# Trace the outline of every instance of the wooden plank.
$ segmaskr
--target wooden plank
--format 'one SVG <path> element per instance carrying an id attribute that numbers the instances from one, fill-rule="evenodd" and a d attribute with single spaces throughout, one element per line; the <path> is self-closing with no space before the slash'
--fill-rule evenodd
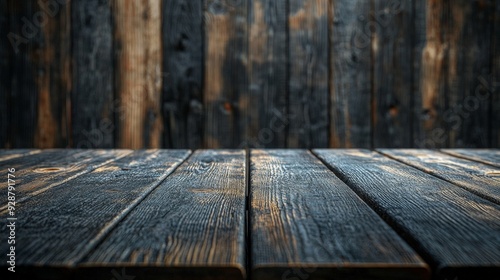
<path id="1" fill-rule="evenodd" d="M 9 150 L 5 149 L 1 149 L 0 152 L 0 161 L 4 161 L 16 158 L 23 157 L 41 152 L 41 150 L 33 149 L 15 149 Z"/>
<path id="2" fill-rule="evenodd" d="M 102 1 L 96 0 L 89 1 L 73 0 L 71 4 L 71 26 L 73 70 L 71 105 L 72 146 L 78 148 L 114 148 L 114 113 L 119 111 L 119 104 L 113 100 L 113 80 L 114 76 L 113 61 L 113 35 L 110 2 L 109 0 Z"/>
<path id="3" fill-rule="evenodd" d="M 500 33 L 500 1 L 494 1 L 495 7 L 494 20 L 493 24 L 492 43 L 492 59 L 491 63 L 492 69 L 492 74 L 491 83 L 487 85 L 487 89 L 491 96 L 490 122 L 491 126 L 491 140 L 490 147 L 496 148 L 500 148 L 500 114 L 496 113 L 500 111 L 500 96 L 499 92 L 500 84 L 500 36 L 496 35 Z"/>
<path id="4" fill-rule="evenodd" d="M 331 71 L 330 84 L 331 109 L 330 114 L 330 147 L 371 147 L 371 93 L 371 51 L 370 6 L 361 0 L 333 0 L 331 9 L 332 13 L 332 19 L 330 29 L 330 67 Z"/>
<path id="5" fill-rule="evenodd" d="M 10 118 L 10 102 L 12 78 L 12 66 L 13 48 L 9 40 L 4 37 L 0 42 L 0 57 L 2 58 L 0 61 L 0 100 L 3 100 L 0 104 L 0 148 L 8 148 L 9 138 L 10 140 L 9 130 L 11 125 Z M 0 6 L 0 34 L 9 36 L 10 27 L 9 18 L 8 1 L 1 1 Z"/>
<path id="6" fill-rule="evenodd" d="M 162 73 L 162 60 L 161 33 L 161 1 L 155 0 L 138 1 L 140 0 L 127 1 L 113 0 L 112 16 L 114 20 L 114 50 L 116 54 L 115 92 L 120 101 L 120 109 L 118 113 L 117 130 L 117 148 L 159 148 L 162 142 L 163 126 L 161 107 Z"/>
<path id="7" fill-rule="evenodd" d="M 10 31 L 8 35 L 9 41 L 14 42 L 11 71 L 10 104 L 9 122 L 10 126 L 8 130 L 10 139 L 8 145 L 9 148 L 30 148 L 34 147 L 34 139 L 37 114 L 38 93 L 35 81 L 36 68 L 33 59 L 35 46 L 35 42 L 40 41 L 41 37 L 40 28 L 33 23 L 33 17 L 36 3 L 33 1 L 17 1 L 12 0 L 7 1 L 10 19 Z"/>
<path id="8" fill-rule="evenodd" d="M 414 31 L 425 30 L 425 34 L 417 33 L 415 40 L 414 58 L 416 63 L 413 71 L 414 75 L 413 81 L 415 82 L 413 93 L 415 95 L 413 129 L 414 147 L 421 148 L 434 148 L 447 146 L 448 140 L 448 136 L 446 133 L 446 128 L 443 124 L 443 117 L 446 97 L 445 86 L 445 66 L 446 43 L 442 35 L 445 23 L 443 19 L 443 14 L 445 14 L 445 1 L 438 1 L 429 0 L 425 1 L 413 1 L 415 18 L 414 25 Z M 425 15 L 424 19 L 421 15 Z"/>
<path id="9" fill-rule="evenodd" d="M 457 157 L 471 160 L 490 165 L 496 167 L 500 168 L 500 150 L 488 149 L 441 149 L 441 152 L 452 155 Z"/>
<path id="10" fill-rule="evenodd" d="M 336 279 L 427 279 L 429 272 L 427 266 L 411 248 L 345 184 L 307 150 L 251 150 L 250 191 L 251 203 L 249 212 L 251 244 L 252 275 L 256 279 L 300 279 Z"/>
<path id="11" fill-rule="evenodd" d="M 127 267 L 127 272 L 131 274 L 137 273 L 146 279 L 245 279 L 245 188 L 246 182 L 245 173 L 245 151 L 218 151 L 198 151 L 184 164 L 138 205 L 103 241 L 82 263 L 82 270 L 78 272 L 82 279 L 97 276 L 106 279 L 110 276 L 99 274 L 99 267 L 116 268 Z M 149 271 L 142 268 L 149 268 L 153 268 Z"/>
<path id="12" fill-rule="evenodd" d="M 19 269 L 16 273 L 18 277 L 33 279 L 45 278 L 57 279 L 62 277 L 86 255 L 143 199 L 152 191 L 188 156 L 188 152 L 180 150 L 172 151 L 149 150 L 135 152 L 131 155 L 101 167 L 91 172 L 50 190 L 16 207 L 15 215 L 21 226 L 16 227 L 16 244 L 24 244 L 16 247 L 16 265 Z M 0 213 L 2 227 L 6 226 L 7 212 Z M 7 242 L 1 242 L 0 247 L 1 252 L 7 252 Z M 47 273 L 46 269 L 54 269 Z"/>
<path id="13" fill-rule="evenodd" d="M 416 150 L 394 150 L 382 149 L 378 151 L 390 157 L 406 164 L 417 168 L 427 173 L 447 181 L 465 189 L 483 198 L 491 201 L 500 205 L 500 181 L 494 177 L 500 176 L 500 168 L 495 168 L 482 164 L 444 154 L 437 151 L 427 150 L 422 149 Z"/>
<path id="14" fill-rule="evenodd" d="M 500 272 L 500 249 L 499 245 L 500 229 L 500 205 L 481 198 L 461 188 L 409 166 L 387 158 L 377 153 L 363 150 L 315 150 L 316 154 L 345 182 L 397 231 L 432 267 L 435 279 L 468 279 L 487 278 Z"/>
<path id="15" fill-rule="evenodd" d="M 242 146 L 254 148 L 259 147 L 286 147 L 286 130 L 290 123 L 287 106 L 288 92 L 287 88 L 288 69 L 293 67 L 288 64 L 287 11 L 287 1 L 261 0 L 249 0 L 249 55 L 248 75 L 249 79 L 249 92 L 247 96 L 243 96 L 243 106 L 247 107 L 245 134 L 246 143 Z"/>
<path id="16" fill-rule="evenodd" d="M 163 59 L 163 108 L 165 129 L 164 134 L 164 147 L 179 148 L 200 148 L 203 140 L 203 99 L 202 95 L 203 75 L 203 30 L 202 1 L 168 0 L 163 2 L 163 21 L 162 25 Z"/>
<path id="17" fill-rule="evenodd" d="M 21 203 L 38 195 L 50 189 L 70 181 L 75 178 L 92 171 L 111 162 L 121 158 L 131 153 L 129 150 L 115 150 L 111 151 L 101 150 L 49 150 L 26 158 L 24 157 L 2 162 L 3 169 L 12 168 L 16 168 L 17 185 L 16 192 L 17 196 L 16 203 Z M 0 211 L 7 209 L 7 195 L 0 198 Z M 6 190 L 8 185 L 1 185 L 0 190 Z"/>
<path id="18" fill-rule="evenodd" d="M 287 147 L 294 148 L 328 147 L 329 107 L 329 64 L 328 60 L 329 56 L 329 19 L 329 1 L 315 0 L 290 0 L 288 20 L 289 32 L 289 64 L 290 69 L 289 90 L 289 115 L 293 116 L 288 131 Z"/>
<path id="19" fill-rule="evenodd" d="M 70 104 L 71 80 L 71 34 L 70 36 L 71 17 L 69 1 L 59 1 L 53 2 L 49 5 L 47 1 L 37 1 L 37 11 L 33 16 L 33 20 L 36 21 L 37 13 L 43 13 L 46 17 L 46 23 L 40 25 L 40 41 L 37 42 L 36 49 L 33 56 L 35 67 L 34 78 L 38 96 L 37 103 L 36 128 L 34 136 L 34 147 L 41 148 L 60 148 L 69 147 L 69 123 L 70 119 L 67 105 Z"/>
<path id="20" fill-rule="evenodd" d="M 490 123 L 490 95 L 477 91 L 482 85 L 481 77 L 490 74 L 492 56 L 491 51 L 492 29 L 493 25 L 491 19 L 494 14 L 494 3 L 490 0 L 482 1 L 449 1 L 449 12 L 448 25 L 446 31 L 446 40 L 448 44 L 447 75 L 446 84 L 448 93 L 447 100 L 448 105 L 444 119 L 446 125 L 450 128 L 449 133 L 450 147 L 484 148 L 489 146 L 490 139 L 489 135 Z"/>
<path id="21" fill-rule="evenodd" d="M 373 20 L 373 37 L 371 46 L 373 61 L 373 106 L 374 112 L 373 137 L 374 147 L 383 147 L 392 148 L 411 147 L 413 143 L 412 118 L 412 80 L 413 66 L 411 62 L 413 58 L 413 35 L 412 17 L 413 12 L 412 1 L 401 1 L 384 0 L 374 1 Z"/>
<path id="22" fill-rule="evenodd" d="M 245 100 L 248 89 L 247 75 L 248 47 L 247 0 L 220 1 L 216 0 L 204 0 L 204 32 L 205 36 L 204 59 L 205 70 L 204 75 L 204 104 L 205 108 L 204 135 L 204 148 L 226 148 L 237 147 L 243 143 L 242 134 L 246 123 L 245 119 L 247 106 Z"/>

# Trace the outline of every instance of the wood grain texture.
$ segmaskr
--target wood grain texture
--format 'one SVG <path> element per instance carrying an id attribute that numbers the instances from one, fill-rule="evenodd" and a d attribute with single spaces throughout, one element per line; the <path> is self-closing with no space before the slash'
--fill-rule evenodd
<path id="1" fill-rule="evenodd" d="M 334 148 L 343 147 L 371 147 L 371 123 L 372 119 L 371 112 L 371 69 L 372 65 L 371 54 L 371 45 L 370 12 L 371 8 L 365 1 L 357 0 L 333 0 L 331 7 L 332 20 L 330 27 L 330 98 L 331 102 L 330 113 L 330 147 Z"/>
<path id="2" fill-rule="evenodd" d="M 397 231 L 432 267 L 435 279 L 473 279 L 489 277 L 500 272 L 500 219 L 500 206 L 471 193 L 450 183 L 373 152 L 362 150 L 315 150 L 316 154 L 345 182 Z"/>
<path id="3" fill-rule="evenodd" d="M 118 132 L 117 147 L 122 148 L 159 148 L 162 142 L 163 126 L 161 107 L 162 73 L 161 20 L 161 0 L 150 0 L 142 1 L 138 0 L 126 1 L 114 0 L 112 9 L 114 21 L 114 49 L 116 58 L 115 87 L 116 96 L 120 101 L 120 110 L 117 118 Z"/>
<path id="4" fill-rule="evenodd" d="M 250 229 L 251 259 L 254 279 L 394 279 L 426 279 L 428 275 L 427 267 L 411 248 L 345 184 L 307 150 L 252 150 L 250 161 Z"/>
<path id="5" fill-rule="evenodd" d="M 248 63 L 248 27 L 247 23 L 248 9 L 248 0 L 204 0 L 204 29 L 205 37 L 204 63 L 205 67 L 204 76 L 204 100 L 205 110 L 204 133 L 204 148 L 211 148 L 237 147 L 245 143 L 242 134 L 246 122 L 244 118 L 247 109 L 244 96 L 248 93 L 247 69 Z"/>
<path id="6" fill-rule="evenodd" d="M 37 8 L 35 14 L 32 15 L 35 22 L 38 13 L 46 15 L 46 23 L 42 23 L 39 30 L 40 40 L 37 44 L 32 58 L 35 66 L 34 79 L 38 97 L 37 103 L 36 130 L 34 136 L 34 147 L 39 148 L 60 148 L 69 147 L 69 114 L 67 105 L 70 101 L 71 83 L 71 41 L 70 28 L 71 24 L 70 1 L 53 2 L 52 8 L 44 1 L 37 1 Z"/>
<path id="7" fill-rule="evenodd" d="M 202 94 L 203 84 L 203 1 L 176 0 L 163 1 L 162 41 L 163 47 L 163 109 L 165 129 L 164 134 L 164 147 L 173 148 L 201 148 L 203 140 L 203 98 Z"/>
<path id="8" fill-rule="evenodd" d="M 290 0 L 288 20 L 289 32 L 289 65 L 290 69 L 289 88 L 289 115 L 293 117 L 288 130 L 287 147 L 294 148 L 328 147 L 329 107 L 329 61 L 329 27 L 329 5 L 328 1 L 318 0 Z"/>
<path id="9" fill-rule="evenodd" d="M 174 279 L 244 279 L 245 273 L 245 151 L 198 151 L 137 206 L 126 218 L 85 260 L 82 265 L 84 269 L 82 273 L 91 273 L 92 267 L 128 267 L 132 266 L 157 268 L 149 274 L 145 270 L 146 279 L 158 278 L 162 276 Z"/>
<path id="10" fill-rule="evenodd" d="M 482 82 L 490 73 L 492 57 L 491 52 L 491 33 L 493 25 L 491 20 L 494 12 L 494 4 L 492 0 L 472 1 L 458 0 L 460 1 L 449 1 L 449 15 L 445 32 L 446 40 L 448 44 L 446 85 L 447 89 L 447 108 L 444 120 L 449 129 L 450 147 L 484 148 L 489 146 L 490 139 L 488 131 L 490 126 L 490 109 L 491 95 L 481 90 Z"/>
<path id="11" fill-rule="evenodd" d="M 427 173 L 435 176 L 465 189 L 483 198 L 491 201 L 500 205 L 500 180 L 497 179 L 500 177 L 500 168 L 494 168 L 490 166 L 441 153 L 437 151 L 427 150 L 397 150 L 379 149 L 378 151 L 385 155 L 411 166 L 415 167 Z"/>
<path id="12" fill-rule="evenodd" d="M 372 15 L 373 22 L 370 27 L 374 31 L 371 45 L 373 61 L 373 111 L 373 139 L 374 147 L 383 147 L 392 148 L 411 147 L 413 143 L 412 132 L 413 117 L 412 112 L 412 81 L 413 67 L 411 63 L 413 58 L 413 27 L 412 23 L 413 11 L 412 1 L 380 0 L 382 1 L 374 1 L 374 7 Z"/>
<path id="13" fill-rule="evenodd" d="M 0 161 L 4 161 L 16 158 L 28 156 L 34 154 L 40 153 L 41 151 L 42 150 L 34 149 L 1 149 L 0 152 Z"/>
<path id="14" fill-rule="evenodd" d="M 100 242 L 137 204 L 163 181 L 188 155 L 187 151 L 178 150 L 174 151 L 147 150 L 137 152 L 101 167 L 89 173 L 67 182 L 17 206 L 16 215 L 18 221 L 22 221 L 22 226 L 16 227 L 16 243 L 24 245 L 16 247 L 17 266 L 26 268 L 18 270 L 20 276 L 36 276 L 33 278 L 44 278 L 44 274 L 38 273 L 47 268 L 55 268 L 50 277 L 54 279 L 67 270 L 72 268 Z M 2 227 L 6 226 L 6 211 L 0 214 Z M 3 253 L 7 251 L 8 242 L 2 242 L 0 249 Z"/>
<path id="15" fill-rule="evenodd" d="M 4 169 L 11 168 L 16 168 L 16 192 L 17 196 L 16 203 L 21 204 L 25 201 L 43 193 L 50 189 L 58 186 L 104 165 L 121 158 L 132 152 L 125 150 L 115 150 L 111 151 L 101 150 L 45 150 L 44 152 L 26 157 L 17 158 L 0 163 Z M 0 211 L 7 209 L 7 195 L 0 198 Z M 8 185 L 2 185 L 0 189 L 5 191 Z"/>
<path id="16" fill-rule="evenodd" d="M 416 62 L 414 70 L 414 76 L 413 80 L 415 84 L 414 116 L 415 115 L 413 126 L 414 147 L 421 148 L 427 148 L 446 147 L 449 139 L 443 124 L 443 116 L 445 108 L 446 95 L 445 88 L 445 66 L 446 44 L 442 34 L 445 27 L 443 16 L 446 10 L 445 1 L 440 1 L 429 0 L 425 1 L 414 1 L 414 12 L 416 19 L 414 22 L 414 31 L 425 30 L 425 34 L 416 33 L 420 35 L 415 38 L 414 58 Z"/>
<path id="17" fill-rule="evenodd" d="M 113 38 L 111 4 L 109 0 L 102 1 L 98 0 L 87 1 L 79 0 L 73 0 L 71 8 L 71 23 L 73 74 L 72 82 L 73 86 L 71 98 L 71 112 L 72 146 L 78 148 L 114 148 L 114 133 L 115 127 L 114 114 L 119 112 L 119 103 L 114 100 L 114 85 L 113 80 L 114 76 L 113 59 Z"/>
<path id="18" fill-rule="evenodd" d="M 496 167 L 500 168 L 500 150 L 496 149 L 441 149 L 442 152 L 461 158 L 463 158 L 471 160 L 490 165 Z"/>
<path id="19" fill-rule="evenodd" d="M 287 105 L 288 95 L 288 70 L 290 66 L 287 52 L 288 48 L 287 13 L 287 1 L 259 0 L 249 0 L 249 47 L 248 51 L 249 60 L 248 69 L 249 88 L 248 95 L 244 96 L 241 104 L 247 107 L 247 114 L 241 117 L 246 119 L 245 130 L 245 142 L 242 146 L 251 148 L 264 147 L 286 147 L 287 129 L 291 123 L 289 117 Z"/>

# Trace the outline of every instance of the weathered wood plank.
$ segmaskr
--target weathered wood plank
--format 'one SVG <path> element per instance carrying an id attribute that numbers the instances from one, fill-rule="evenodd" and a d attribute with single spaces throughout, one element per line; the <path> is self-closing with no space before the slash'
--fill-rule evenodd
<path id="1" fill-rule="evenodd" d="M 392 148 L 411 147 L 413 143 L 412 130 L 412 90 L 412 79 L 413 67 L 411 63 L 413 58 L 413 29 L 412 22 L 413 12 L 412 1 L 380 0 L 382 1 L 374 1 L 373 20 L 373 37 L 372 41 L 373 73 L 372 79 L 373 87 L 373 108 L 374 112 L 373 129 L 373 139 L 374 147 L 383 147 Z"/>
<path id="2" fill-rule="evenodd" d="M 250 191 L 251 203 L 249 213 L 251 244 L 252 275 L 256 279 L 295 279 L 295 275 L 302 279 L 352 278 L 361 279 L 426 279 L 428 275 L 427 266 L 409 246 L 346 185 L 307 150 L 251 150 Z"/>
<path id="3" fill-rule="evenodd" d="M 491 48 L 492 32 L 493 25 L 491 19 L 494 13 L 494 5 L 492 0 L 476 1 L 459 0 L 446 2 L 449 6 L 449 16 L 445 32 L 446 40 L 448 44 L 447 65 L 447 77 L 446 81 L 447 91 L 447 108 L 444 120 L 449 128 L 449 147 L 485 148 L 489 146 L 490 139 L 489 135 L 490 123 L 490 95 L 479 90 L 482 85 L 482 79 L 491 73 L 492 52 Z"/>
<path id="4" fill-rule="evenodd" d="M 4 161 L 16 158 L 23 157 L 39 153 L 41 152 L 41 150 L 35 149 L 15 149 L 9 150 L 5 149 L 1 149 L 0 152 L 0 161 Z"/>
<path id="5" fill-rule="evenodd" d="M 145 197 L 152 191 L 188 156 L 188 152 L 180 150 L 174 151 L 147 150 L 135 152 L 131 155 L 106 165 L 57 187 L 48 190 L 42 194 L 17 206 L 16 211 L 16 217 L 22 226 L 16 227 L 16 244 L 24 244 L 16 247 L 16 265 L 19 269 L 16 274 L 23 277 L 30 276 L 34 279 L 41 278 L 48 276 L 38 273 L 47 269 L 54 268 L 50 277 L 54 279 L 65 273 L 86 255 Z M 0 225 L 5 228 L 7 214 L 5 210 L 0 214 L 1 220 Z M 7 252 L 7 242 L 1 242 L 0 247 L 1 252 Z"/>
<path id="6" fill-rule="evenodd" d="M 289 126 L 288 133 L 287 146 L 293 148 L 328 147 L 329 107 L 329 64 L 328 60 L 329 56 L 329 16 L 329 1 L 317 0 L 290 0 L 288 20 L 289 32 L 289 64 L 290 69 L 289 88 L 289 115 L 294 116 Z"/>
<path id="7" fill-rule="evenodd" d="M 163 108 L 165 129 L 164 134 L 164 147 L 173 148 L 201 148 L 203 140 L 203 99 L 202 95 L 203 79 L 203 5 L 202 1 L 174 0 L 168 0 L 163 2 L 162 40 L 163 44 Z"/>
<path id="8" fill-rule="evenodd" d="M 448 154 L 461 158 L 463 158 L 475 161 L 493 166 L 500 168 L 500 150 L 488 149 L 441 149 L 442 152 Z"/>
<path id="9" fill-rule="evenodd" d="M 113 80 L 114 76 L 113 61 L 113 36 L 110 1 L 91 0 L 93 1 L 72 0 L 71 5 L 71 23 L 73 74 L 72 82 L 73 86 L 71 98 L 71 112 L 72 146 L 78 148 L 114 148 L 114 113 L 119 112 L 118 103 L 114 101 L 114 86 Z"/>
<path id="10" fill-rule="evenodd" d="M 247 69 L 248 61 L 248 39 L 247 12 L 248 0 L 229 0 L 225 1 L 215 0 L 204 0 L 205 41 L 204 56 L 204 104 L 205 108 L 204 135 L 204 148 L 215 148 L 238 147 L 243 143 L 242 133 L 246 123 L 245 119 L 247 106 L 244 96 L 248 95 Z"/>
<path id="11" fill-rule="evenodd" d="M 487 89 L 491 97 L 490 121 L 491 127 L 491 140 L 490 147 L 496 148 L 500 148 L 500 114 L 497 113 L 500 112 L 500 36 L 496 35 L 500 33 L 500 1 L 494 1 L 495 8 L 493 28 L 492 39 L 492 59 L 491 63 L 492 69 L 492 77 L 489 84 L 487 85 Z"/>
<path id="12" fill-rule="evenodd" d="M 109 277 L 92 273 L 93 267 L 106 267 L 118 269 L 122 267 L 155 267 L 154 271 L 139 271 L 147 280 L 153 277 L 171 279 L 243 279 L 245 275 L 245 163 L 245 151 L 196 151 L 192 157 L 181 166 L 135 208 L 117 228 L 84 260 L 80 274 L 84 280 L 89 275 L 98 275 L 104 278 Z"/>
<path id="13" fill-rule="evenodd" d="M 129 150 L 114 150 L 110 151 L 102 150 L 49 150 L 44 152 L 27 157 L 18 158 L 6 161 L 1 163 L 2 169 L 12 168 L 16 168 L 16 192 L 17 196 L 16 203 L 21 203 L 50 189 L 70 181 L 75 178 L 123 157 L 131 153 Z M 7 195 L 0 198 L 0 211 L 7 209 Z M 1 185 L 0 190 L 6 190 L 8 185 Z"/>
<path id="14" fill-rule="evenodd" d="M 415 63 L 413 72 L 414 76 L 413 80 L 414 86 L 413 94 L 415 95 L 414 104 L 413 136 L 414 140 L 414 147 L 421 148 L 427 148 L 446 147 L 449 139 L 443 121 L 443 116 L 445 108 L 445 64 L 446 44 L 442 34 L 444 31 L 445 23 L 443 17 L 445 13 L 445 1 L 440 1 L 429 0 L 425 1 L 414 1 L 414 14 L 416 18 L 414 22 L 414 31 L 425 30 L 425 34 L 417 33 L 418 34 L 415 38 L 414 57 Z"/>
<path id="15" fill-rule="evenodd" d="M 114 49 L 116 56 L 115 91 L 120 101 L 120 109 L 118 113 L 117 128 L 118 137 L 116 145 L 120 148 L 159 148 L 162 142 L 163 126 L 161 107 L 162 73 L 161 18 L 161 1 L 155 0 L 138 1 L 140 0 L 126 1 L 114 0 L 112 9 L 114 22 Z"/>
<path id="16" fill-rule="evenodd" d="M 361 0 L 333 0 L 331 7 L 332 19 L 330 29 L 330 67 L 331 71 L 330 82 L 330 96 L 331 100 L 330 117 L 330 147 L 357 147 L 366 148 L 371 147 L 372 132 L 371 127 L 371 69 L 372 65 L 371 56 L 371 43 L 372 29 L 370 29 L 370 5 Z"/>
<path id="17" fill-rule="evenodd" d="M 465 189 L 483 198 L 491 201 L 500 205 L 500 181 L 494 178 L 500 175 L 500 168 L 495 168 L 482 164 L 444 154 L 437 151 L 427 150 L 394 150 L 382 149 L 378 151 L 385 155 L 411 166 L 415 167 L 427 173 L 447 181 Z"/>
<path id="18" fill-rule="evenodd" d="M 243 100 L 240 104 L 247 107 L 248 114 L 241 117 L 246 118 L 245 141 L 243 146 L 252 148 L 263 147 L 286 147 L 286 130 L 290 123 L 287 106 L 288 92 L 287 88 L 288 69 L 292 67 L 288 64 L 287 17 L 287 1 L 259 0 L 249 0 L 249 62 L 248 66 L 249 86 L 248 95 L 242 96 Z"/>
<path id="19" fill-rule="evenodd" d="M 373 152 L 361 150 L 315 150 L 316 154 L 345 182 L 412 245 L 423 258 L 433 267 L 435 279 L 468 279 L 487 278 L 500 272 L 500 219 L 500 206 L 426 173 Z"/>

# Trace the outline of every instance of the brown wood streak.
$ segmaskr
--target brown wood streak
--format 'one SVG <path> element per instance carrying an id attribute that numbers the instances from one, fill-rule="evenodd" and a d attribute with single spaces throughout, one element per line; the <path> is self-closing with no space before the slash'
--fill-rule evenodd
<path id="1" fill-rule="evenodd" d="M 113 3 L 115 23 L 115 40 L 117 56 L 117 73 L 116 80 L 117 94 L 121 101 L 121 106 L 118 119 L 119 133 L 117 146 L 121 148 L 157 148 L 161 146 L 161 142 L 163 130 L 163 124 L 161 110 L 162 62 L 161 33 L 161 0 L 140 0 L 125 1 L 115 0 Z"/>
<path id="2" fill-rule="evenodd" d="M 247 109 L 244 97 L 247 93 L 247 67 L 248 61 L 247 44 L 248 40 L 247 27 L 247 0 L 228 0 L 224 1 L 204 0 L 205 42 L 204 104 L 206 108 L 204 127 L 204 146 L 208 148 L 238 147 L 241 143 L 243 130 L 246 122 L 244 118 Z"/>
<path id="3" fill-rule="evenodd" d="M 370 20 L 370 7 L 365 1 L 357 0 L 333 0 L 331 5 L 332 13 L 330 32 L 330 65 L 331 73 L 330 96 L 331 100 L 330 117 L 330 147 L 371 147 L 371 122 L 370 118 L 371 110 L 371 87 L 370 83 L 371 59 L 370 55 L 371 33 L 367 26 Z"/>
<path id="4" fill-rule="evenodd" d="M 57 4 L 59 8 L 58 12 L 50 14 L 40 8 L 39 9 L 45 16 L 46 23 L 41 25 L 41 33 L 43 42 L 34 53 L 34 59 L 38 66 L 35 76 L 35 81 L 38 92 L 38 102 L 36 131 L 34 137 L 34 147 L 41 148 L 45 148 L 68 147 L 69 141 L 68 134 L 69 120 L 67 106 L 71 89 L 71 47 L 70 24 L 71 20 L 70 5 L 70 1 L 66 1 L 64 5 Z"/>
<path id="5" fill-rule="evenodd" d="M 425 44 L 421 53 L 420 69 L 415 69 L 415 79 L 418 87 L 415 114 L 416 115 L 414 127 L 415 127 L 414 135 L 416 139 L 416 146 L 421 148 L 426 147 L 444 146 L 447 143 L 441 143 L 441 138 L 434 137 L 436 129 L 445 129 L 440 126 L 441 111 L 444 107 L 444 60 L 446 49 L 446 45 L 442 37 L 443 28 L 442 15 L 444 11 L 444 1 L 427 0 L 425 6 L 420 3 L 415 4 L 416 9 L 415 14 L 425 13 Z M 422 26 L 418 25 L 414 28 L 422 28 Z"/>
<path id="6" fill-rule="evenodd" d="M 287 146 L 293 148 L 328 147 L 328 97 L 328 77 L 329 73 L 328 52 L 328 11 L 329 7 L 328 1 L 320 0 L 310 0 L 304 1 L 290 0 L 289 5 L 290 9 L 288 21 L 289 29 L 289 65 L 290 69 L 289 86 L 289 116 L 293 116 L 288 131 Z"/>

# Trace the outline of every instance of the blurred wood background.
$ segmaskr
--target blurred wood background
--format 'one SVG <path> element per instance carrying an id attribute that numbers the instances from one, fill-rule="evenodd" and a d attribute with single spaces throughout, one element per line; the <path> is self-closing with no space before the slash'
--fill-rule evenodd
<path id="1" fill-rule="evenodd" d="M 9 0 L 0 2 L 0 148 L 42 148 L 65 147 L 88 148 L 144 148 L 343 147 L 373 148 L 378 147 L 500 147 L 500 1 L 486 0 L 212 0 L 40 0 L 20 1 Z"/>

